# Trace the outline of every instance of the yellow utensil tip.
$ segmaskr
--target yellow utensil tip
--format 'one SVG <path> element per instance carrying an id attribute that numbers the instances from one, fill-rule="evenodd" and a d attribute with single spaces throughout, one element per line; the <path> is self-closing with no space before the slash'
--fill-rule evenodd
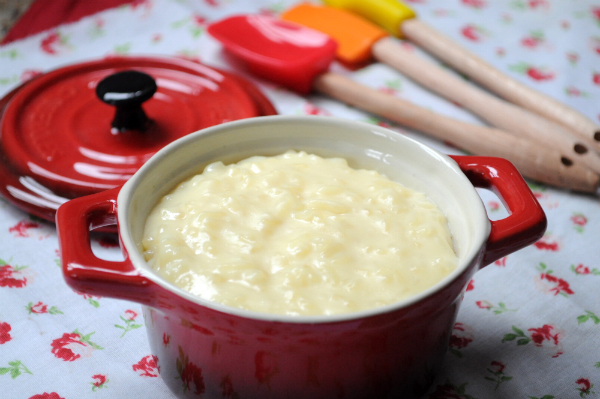
<path id="1" fill-rule="evenodd" d="M 361 15 L 382 27 L 397 37 L 401 37 L 401 33 L 400 26 L 402 22 L 408 19 L 416 17 L 414 11 L 404 4 L 396 0 L 323 0 L 326 4 L 334 7 L 341 8 L 354 12 Z"/>

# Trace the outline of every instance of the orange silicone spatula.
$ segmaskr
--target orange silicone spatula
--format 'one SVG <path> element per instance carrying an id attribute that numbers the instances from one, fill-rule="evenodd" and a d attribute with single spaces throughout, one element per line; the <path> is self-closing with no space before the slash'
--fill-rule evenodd
<path id="1" fill-rule="evenodd" d="M 418 56 L 413 52 L 402 46 L 385 31 L 374 24 L 358 15 L 339 8 L 303 3 L 283 12 L 280 18 L 321 31 L 335 39 L 338 45 L 336 53 L 337 58 L 347 64 L 360 65 L 372 58 L 387 64 L 429 89 L 464 107 L 491 124 L 507 131 L 557 149 L 565 156 L 578 160 L 596 172 L 600 174 L 600 155 L 593 150 L 589 150 L 590 145 L 576 135 L 571 133 L 565 126 L 498 98 Z"/>
<path id="2" fill-rule="evenodd" d="M 402 2 L 397 0 L 323 0 L 326 4 L 339 8 L 343 8 L 363 16 L 384 28 L 393 35 L 408 39 L 465 75 L 508 101 L 562 124 L 577 134 L 583 139 L 592 144 L 596 151 L 600 151 L 600 126 L 578 111 L 510 77 L 430 26 L 418 18 L 412 9 Z"/>
<path id="3" fill-rule="evenodd" d="M 335 45 L 331 46 L 329 37 L 317 31 L 262 15 L 241 15 L 224 19 L 209 26 L 208 32 L 223 44 L 226 50 L 243 62 L 253 73 L 304 94 L 309 88 L 361 109 L 381 116 L 432 136 L 440 140 L 449 141 L 474 154 L 507 158 L 527 177 L 555 186 L 594 193 L 598 187 L 598 175 L 578 163 L 564 158 L 557 151 L 509 134 L 499 129 L 470 124 L 440 115 L 395 97 L 357 83 L 340 74 L 327 71 L 328 64 L 334 57 Z"/>

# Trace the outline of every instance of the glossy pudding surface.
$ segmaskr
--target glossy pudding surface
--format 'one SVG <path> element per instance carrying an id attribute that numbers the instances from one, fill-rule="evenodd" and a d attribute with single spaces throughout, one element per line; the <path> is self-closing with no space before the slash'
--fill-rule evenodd
<path id="1" fill-rule="evenodd" d="M 328 315 L 348 313 L 389 305 L 419 293 L 433 286 L 457 268 L 458 261 L 447 219 L 439 208 L 423 194 L 401 185 L 374 171 L 351 169 L 344 158 L 323 158 L 303 152 L 290 152 L 270 157 L 255 156 L 233 164 L 211 163 L 202 172 L 180 184 L 157 204 L 147 218 L 142 240 L 144 256 L 150 267 L 166 280 L 200 298 L 234 307 L 265 313 L 292 315 Z"/>

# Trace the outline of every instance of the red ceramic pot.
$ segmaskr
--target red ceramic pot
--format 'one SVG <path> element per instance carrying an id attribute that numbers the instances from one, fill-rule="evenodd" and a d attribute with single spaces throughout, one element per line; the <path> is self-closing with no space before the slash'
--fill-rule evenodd
<path id="1" fill-rule="evenodd" d="M 179 397 L 299 398 L 419 397 L 426 390 L 441 365 L 465 287 L 478 269 L 539 239 L 545 231 L 546 221 L 543 211 L 516 169 L 506 159 L 460 156 L 448 157 L 398 133 L 373 125 L 329 117 L 269 116 L 233 122 L 205 129 L 176 141 L 157 153 L 122 187 L 70 201 L 59 208 L 57 216 L 64 276 L 71 287 L 85 293 L 135 301 L 143 305 L 150 344 L 165 382 Z M 144 261 L 140 243 L 146 217 L 155 204 L 179 182 L 202 171 L 204 166 L 218 159 L 228 163 L 254 155 L 275 155 L 290 149 L 300 150 L 326 157 L 344 156 L 352 167 L 376 170 L 405 185 L 427 194 L 448 217 L 460 266 L 445 279 L 424 292 L 395 304 L 366 311 L 333 316 L 289 316 L 265 314 L 228 307 L 198 298 L 162 279 Z M 90 250 L 88 230 L 117 222 L 125 261 L 111 262 L 96 258 Z M 510 214 L 506 219 L 490 222 L 474 186 L 492 188 L 506 204 Z"/>

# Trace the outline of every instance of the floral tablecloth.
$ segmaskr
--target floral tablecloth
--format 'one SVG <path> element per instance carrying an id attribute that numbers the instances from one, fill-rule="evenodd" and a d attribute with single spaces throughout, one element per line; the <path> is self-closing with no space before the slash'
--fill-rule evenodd
<path id="1" fill-rule="evenodd" d="M 597 197 L 567 192 L 530 182 L 549 219 L 548 231 L 542 240 L 479 271 L 468 286 L 443 367 L 426 398 L 600 398 L 600 204 Z M 61 273 L 55 225 L 32 217 L 0 199 L 0 398 L 173 398 L 159 377 L 160 365 L 150 351 L 139 306 L 128 302 L 79 294 L 65 285 Z M 517 79 L 573 106 L 598 123 L 600 116 L 600 3 L 586 0 L 410 0 L 420 17 Z M 290 1 L 192 0 L 136 0 L 126 5 L 98 13 L 73 23 L 0 47 L 0 96 L 32 76 L 67 64 L 115 54 L 148 54 L 185 56 L 222 69 L 232 69 L 221 52 L 221 46 L 206 33 L 207 23 L 238 12 L 277 14 L 294 3 Z M 302 97 L 263 81 L 253 80 L 273 102 L 280 114 L 334 115 L 384 125 L 413 137 L 446 153 L 461 153 L 453 147 L 317 95 Z M 332 68 L 368 85 L 451 116 L 475 123 L 483 123 L 467 112 L 425 90 L 386 66 L 374 64 L 352 72 L 336 64 Z M 99 256 L 118 260 L 120 253 L 115 236 L 96 234 L 91 245 Z M 499 200 L 488 191 L 480 191 L 492 220 L 507 215 Z M 413 49 L 424 57 L 431 58 L 417 48 Z"/>

